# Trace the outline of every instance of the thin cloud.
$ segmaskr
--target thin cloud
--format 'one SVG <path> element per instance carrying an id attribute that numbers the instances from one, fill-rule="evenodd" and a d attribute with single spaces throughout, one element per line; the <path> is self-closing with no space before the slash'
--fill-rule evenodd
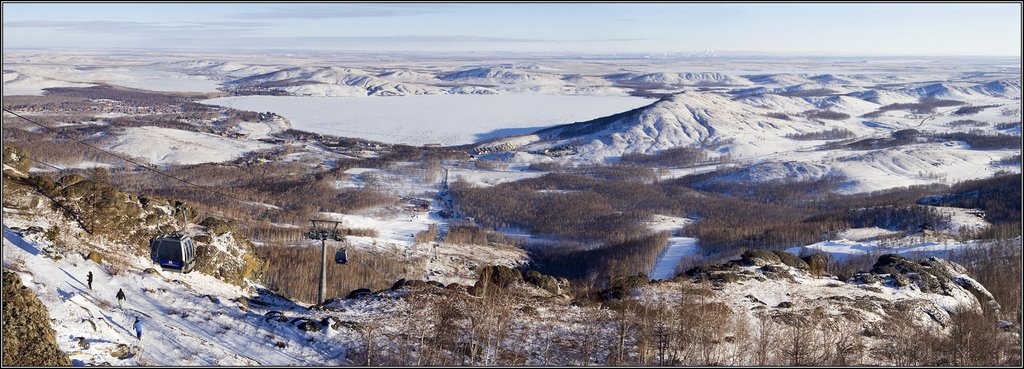
<path id="1" fill-rule="evenodd" d="M 305 37 L 281 37 L 259 38 L 265 40 L 273 40 L 293 42 L 295 41 L 318 42 L 418 42 L 445 43 L 472 43 L 476 42 L 497 43 L 565 43 L 588 42 L 610 42 L 633 41 L 643 41 L 647 39 L 632 39 L 628 38 L 608 39 L 571 39 L 567 40 L 547 39 L 498 37 L 451 35 L 401 35 L 399 36 L 349 36 Z"/>
<path id="2" fill-rule="evenodd" d="M 171 34 L 216 32 L 241 32 L 267 28 L 264 24 L 257 22 L 231 21 L 205 22 L 162 23 L 110 20 L 81 21 L 26 20 L 3 22 L 3 28 L 48 28 L 77 33 L 128 34 L 161 35 Z"/>
<path id="3" fill-rule="evenodd" d="M 446 35 L 434 36 L 414 35 L 416 36 L 373 36 L 333 37 L 329 36 L 309 37 L 219 37 L 215 39 L 188 37 L 162 38 L 160 43 L 169 44 L 205 44 L 211 46 L 234 47 L 250 47 L 254 46 L 269 47 L 329 48 L 340 47 L 399 45 L 458 44 L 546 44 L 569 43 L 593 43 L 647 41 L 644 39 L 579 39 L 565 40 L 522 38 Z"/>
<path id="4" fill-rule="evenodd" d="M 242 13 L 232 16 L 236 18 L 250 19 L 254 18 L 265 19 L 282 19 L 286 18 L 309 19 L 350 18 L 379 17 L 394 17 L 436 13 L 448 7 L 441 5 L 412 5 L 404 4 L 382 5 L 348 4 L 335 4 L 330 6 L 297 6 L 275 7 L 260 11 Z"/>

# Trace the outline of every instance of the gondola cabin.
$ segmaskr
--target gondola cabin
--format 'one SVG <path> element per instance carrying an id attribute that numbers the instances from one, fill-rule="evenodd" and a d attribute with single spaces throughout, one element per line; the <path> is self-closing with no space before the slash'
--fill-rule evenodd
<path id="1" fill-rule="evenodd" d="M 150 241 L 151 255 L 152 260 L 159 265 L 165 270 L 170 270 L 179 271 L 183 273 L 188 273 L 194 269 L 196 261 L 194 243 L 187 235 L 175 234 L 157 236 Z"/>
<path id="2" fill-rule="evenodd" d="M 340 249 L 336 251 L 335 258 L 336 264 L 347 264 L 348 260 L 347 251 L 344 249 Z"/>

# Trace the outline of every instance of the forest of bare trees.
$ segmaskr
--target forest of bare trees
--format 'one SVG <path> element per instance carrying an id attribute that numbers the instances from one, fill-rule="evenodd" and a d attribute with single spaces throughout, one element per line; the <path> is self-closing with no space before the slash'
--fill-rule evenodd
<path id="1" fill-rule="evenodd" d="M 707 282 L 674 282 L 663 286 L 674 290 L 661 298 L 633 297 L 596 301 L 589 304 L 537 303 L 537 296 L 515 285 L 503 287 L 492 285 L 477 294 L 465 294 L 451 288 L 418 290 L 407 296 L 393 320 L 393 329 L 384 329 L 380 322 L 365 322 L 357 329 L 363 341 L 349 357 L 363 365 L 555 365 L 674 366 L 847 366 L 876 365 L 937 366 L 1013 365 L 1020 362 L 1019 341 L 999 330 L 989 313 L 967 310 L 955 311 L 946 330 L 929 328 L 899 309 L 882 321 L 865 326 L 848 315 L 834 315 L 818 309 L 793 311 L 765 309 L 745 312 L 725 303 Z"/>

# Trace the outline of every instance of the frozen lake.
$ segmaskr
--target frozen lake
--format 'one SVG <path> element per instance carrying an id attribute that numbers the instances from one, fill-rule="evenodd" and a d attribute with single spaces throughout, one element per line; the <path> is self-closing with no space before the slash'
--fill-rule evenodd
<path id="1" fill-rule="evenodd" d="M 528 133 L 548 126 L 589 120 L 621 112 L 649 104 L 655 100 L 626 96 L 500 95 L 421 95 L 388 97 L 301 97 L 279 96 L 237 96 L 205 100 L 204 103 L 257 112 L 273 112 L 288 119 L 294 129 L 340 136 L 361 138 L 383 142 L 419 145 L 434 143 L 445 145 L 468 144 L 495 137 Z"/>

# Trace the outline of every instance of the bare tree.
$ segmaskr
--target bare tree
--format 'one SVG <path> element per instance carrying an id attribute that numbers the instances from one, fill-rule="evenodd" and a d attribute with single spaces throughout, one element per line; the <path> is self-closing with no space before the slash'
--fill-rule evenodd
<path id="1" fill-rule="evenodd" d="M 820 335 L 822 343 L 820 346 L 823 352 L 822 362 L 828 365 L 841 366 L 860 365 L 863 359 L 864 343 L 858 326 L 840 317 L 823 321 L 821 328 L 824 333 Z"/>
<path id="2" fill-rule="evenodd" d="M 615 306 L 616 339 L 613 359 L 610 365 L 622 365 L 626 362 L 628 355 L 626 344 L 627 339 L 635 328 L 635 322 L 634 317 L 638 310 L 636 302 L 627 300 Z"/>
<path id="3" fill-rule="evenodd" d="M 650 302 L 645 302 L 640 305 L 637 312 L 634 317 L 636 329 L 636 345 L 637 359 L 636 364 L 643 366 L 651 364 L 650 359 L 653 355 L 654 340 L 653 325 L 654 319 L 653 310 Z"/>
<path id="4" fill-rule="evenodd" d="M 898 310 L 890 313 L 889 317 L 881 324 L 876 327 L 869 327 L 872 331 L 879 330 L 885 326 L 885 330 L 879 333 L 880 342 L 872 349 L 872 356 L 877 360 L 884 363 L 899 366 L 910 366 L 933 365 L 937 360 L 935 353 L 939 345 L 938 337 L 941 333 L 915 324 L 911 312 Z"/>
<path id="5" fill-rule="evenodd" d="M 790 316 L 791 321 L 785 330 L 781 342 L 781 353 L 786 361 L 786 365 L 795 366 L 817 365 L 819 361 L 817 356 L 819 353 L 818 344 L 815 340 L 815 335 L 820 317 L 818 314 L 802 315 L 794 314 Z"/>
<path id="6" fill-rule="evenodd" d="M 656 353 L 657 365 L 661 366 L 674 364 L 675 358 L 673 347 L 676 339 L 676 330 L 671 320 L 672 314 L 671 315 L 664 304 L 658 304 L 652 311 L 652 321 L 651 332 Z"/>
<path id="7" fill-rule="evenodd" d="M 775 326 L 772 320 L 767 313 L 756 314 L 757 318 L 755 322 L 757 326 L 757 330 L 754 337 L 753 354 L 755 362 L 757 366 L 766 366 L 772 363 L 771 353 L 775 339 Z"/>
<path id="8" fill-rule="evenodd" d="M 380 333 L 381 327 L 379 323 L 372 320 L 369 320 L 362 323 L 359 328 L 359 332 L 364 343 L 363 349 L 364 363 L 365 366 L 370 366 L 372 363 L 375 356 L 375 347 L 374 342 Z"/>
<path id="9" fill-rule="evenodd" d="M 580 351 L 580 365 L 587 366 L 591 365 L 593 353 L 597 344 L 600 320 L 598 314 L 601 312 L 591 309 L 582 309 L 572 322 L 578 326 L 577 332 L 579 333 L 578 340 Z"/>
<path id="10" fill-rule="evenodd" d="M 749 345 L 752 337 L 752 333 L 747 315 L 742 314 L 736 314 L 731 317 L 729 326 L 733 335 L 725 337 L 725 341 L 729 343 L 730 350 L 724 354 L 724 365 L 735 366 L 748 365 L 753 354 Z"/>
<path id="11" fill-rule="evenodd" d="M 1000 365 L 1006 362 L 1007 341 L 1003 337 L 996 324 L 996 320 L 991 311 L 980 312 L 967 308 L 960 308 L 950 314 L 951 320 L 949 328 L 949 334 L 944 343 L 943 351 L 950 364 L 957 366 L 969 366 Z"/>
<path id="12" fill-rule="evenodd" d="M 708 365 L 721 364 L 722 349 L 725 334 L 730 322 L 730 312 L 726 305 L 714 299 L 714 293 L 706 283 L 694 285 L 688 283 L 680 284 L 679 303 L 676 310 L 677 320 L 676 348 L 679 353 L 684 364 L 695 364 Z"/>

